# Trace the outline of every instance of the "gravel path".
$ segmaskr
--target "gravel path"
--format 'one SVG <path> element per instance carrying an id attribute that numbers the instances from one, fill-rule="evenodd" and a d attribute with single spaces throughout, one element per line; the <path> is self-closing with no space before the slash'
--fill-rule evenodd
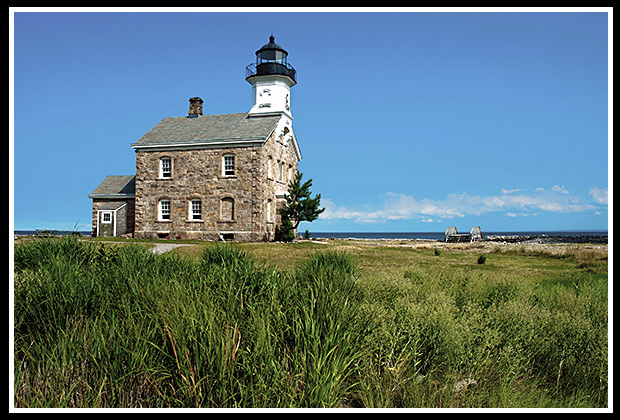
<path id="1" fill-rule="evenodd" d="M 162 254 L 178 247 L 183 246 L 188 246 L 192 244 L 180 244 L 160 243 L 156 243 L 154 247 L 150 249 L 154 254 Z"/>

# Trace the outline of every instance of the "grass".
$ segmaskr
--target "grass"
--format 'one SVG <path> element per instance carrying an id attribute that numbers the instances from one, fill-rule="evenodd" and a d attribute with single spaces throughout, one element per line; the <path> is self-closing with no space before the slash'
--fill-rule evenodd
<path id="1" fill-rule="evenodd" d="M 137 243 L 104 244 L 68 238 L 30 240 L 15 246 L 14 315 L 14 403 L 16 407 L 607 407 L 608 384 L 607 248 L 584 245 L 538 247 L 465 244 L 423 245 L 330 241 L 326 244 L 308 242 L 289 244 L 196 244 L 156 256 Z M 481 254 L 486 257 L 484 264 L 477 264 Z"/>

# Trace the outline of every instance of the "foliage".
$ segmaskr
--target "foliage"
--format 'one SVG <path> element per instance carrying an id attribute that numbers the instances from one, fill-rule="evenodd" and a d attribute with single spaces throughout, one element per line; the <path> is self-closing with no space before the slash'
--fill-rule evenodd
<path id="1" fill-rule="evenodd" d="M 341 254 L 313 255 L 297 273 L 289 275 L 256 263 L 246 252 L 231 246 L 208 247 L 198 261 L 167 254 L 154 255 L 144 248 L 133 245 L 111 249 L 63 240 L 25 243 L 16 249 L 15 276 L 15 405 L 19 407 L 274 407 L 281 406 L 330 407 L 342 404 L 352 383 L 350 379 L 358 366 L 363 330 L 352 328 L 358 318 L 353 264 Z"/>
<path id="2" fill-rule="evenodd" d="M 292 251 L 305 252 L 293 270 L 284 271 L 253 259 L 250 245 L 206 244 L 195 259 L 170 254 L 156 255 L 138 245 L 105 245 L 69 238 L 33 240 L 15 247 L 14 282 L 14 405 L 21 407 L 607 407 L 608 379 L 608 348 L 607 275 L 601 272 L 603 258 L 576 251 L 569 258 L 497 253 L 482 266 L 473 262 L 470 254 L 446 250 L 437 256 L 431 251 L 365 247 L 349 254 L 320 244 L 263 245 L 282 248 L 290 261 Z M 574 267 L 569 271 L 552 271 L 553 277 L 530 274 L 534 266 Z"/>
<path id="3" fill-rule="evenodd" d="M 293 225 L 290 219 L 286 216 L 282 216 L 282 221 L 280 225 L 276 234 L 276 240 L 287 242 L 292 242 L 295 237 L 295 233 Z"/>
<path id="4" fill-rule="evenodd" d="M 312 178 L 303 183 L 301 182 L 303 174 L 297 171 L 293 180 L 291 180 L 288 186 L 288 191 L 286 197 L 286 203 L 285 207 L 281 208 L 279 212 L 283 222 L 280 228 L 283 232 L 283 237 L 286 238 L 290 237 L 288 231 L 296 230 L 300 222 L 305 221 L 311 222 L 317 219 L 325 209 L 319 207 L 321 195 L 317 194 L 312 199 L 310 188 L 312 185 Z M 284 225 L 286 219 L 292 224 L 292 228 Z"/>

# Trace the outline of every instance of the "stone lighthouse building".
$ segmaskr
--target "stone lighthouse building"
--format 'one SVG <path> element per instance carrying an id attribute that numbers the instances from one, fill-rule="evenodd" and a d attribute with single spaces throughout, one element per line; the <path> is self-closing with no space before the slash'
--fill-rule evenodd
<path id="1" fill-rule="evenodd" d="M 246 81 L 252 86 L 252 105 L 249 112 L 230 114 L 204 115 L 202 109 L 203 100 L 198 97 L 189 98 L 189 110 L 186 116 L 165 118 L 130 146 L 136 151 L 136 175 L 109 176 L 89 195 L 93 200 L 93 235 L 108 236 L 133 233 L 136 238 L 180 237 L 186 239 L 260 241 L 273 241 L 280 221 L 277 209 L 284 205 L 288 183 L 296 173 L 301 154 L 293 128 L 293 119 L 291 109 L 291 88 L 297 81 L 297 72 L 288 62 L 288 54 L 271 36 L 268 43 L 255 52 L 257 60 L 246 67 Z"/>

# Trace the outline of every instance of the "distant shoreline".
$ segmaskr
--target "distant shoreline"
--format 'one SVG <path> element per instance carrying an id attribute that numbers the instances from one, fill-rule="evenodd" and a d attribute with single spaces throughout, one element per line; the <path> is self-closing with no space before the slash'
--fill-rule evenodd
<path id="1" fill-rule="evenodd" d="M 599 243 L 608 243 L 608 230 L 588 230 L 576 231 L 515 231 L 493 232 L 483 233 L 484 242 L 498 242 L 515 243 L 519 242 L 542 243 L 584 243 L 588 242 Z M 445 232 L 311 232 L 310 237 L 318 239 L 333 239 L 370 240 L 406 240 L 429 241 L 443 241 L 445 238 Z"/>
<path id="2" fill-rule="evenodd" d="M 589 230 L 579 231 L 558 231 L 490 232 L 483 235 L 483 242 L 506 243 L 542 243 L 546 244 L 553 243 L 608 243 L 608 230 Z M 369 240 L 390 241 L 394 240 L 409 241 L 419 241 L 442 242 L 446 236 L 443 232 L 310 232 L 310 238 L 327 240 L 331 239 L 350 240 Z M 88 237 L 92 235 L 90 231 L 80 231 L 79 232 L 46 230 L 56 236 L 65 236 L 73 233 Z M 34 236 L 38 232 L 34 230 L 14 230 L 14 236 Z"/>

